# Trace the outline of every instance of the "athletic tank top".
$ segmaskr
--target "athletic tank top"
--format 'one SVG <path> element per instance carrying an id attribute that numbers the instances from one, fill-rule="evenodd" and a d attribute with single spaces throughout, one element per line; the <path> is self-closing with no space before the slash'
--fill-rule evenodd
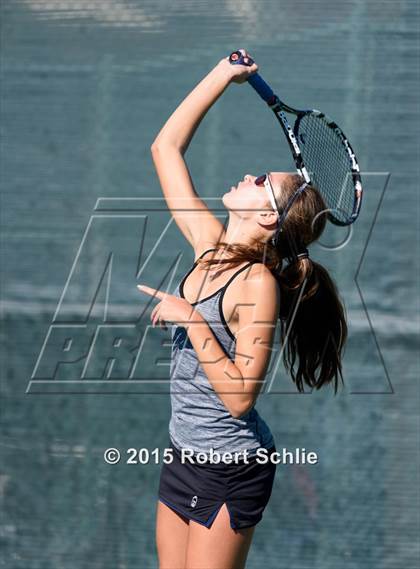
<path id="1" fill-rule="evenodd" d="M 187 448 L 195 452 L 207 453 L 212 449 L 220 453 L 248 451 L 248 456 L 253 456 L 259 447 L 269 448 L 275 444 L 270 430 L 255 408 L 255 404 L 242 418 L 234 418 L 226 408 L 208 379 L 198 359 L 184 327 L 174 324 L 171 326 L 172 347 L 170 371 L 171 415 L 169 426 L 169 433 L 172 443 L 179 448 Z M 204 317 L 218 341 L 230 359 L 234 360 L 236 340 L 225 320 L 222 309 L 222 301 L 228 286 L 240 272 L 251 266 L 251 262 L 237 270 L 220 289 L 203 299 L 191 304 Z M 183 287 L 187 277 L 197 265 L 198 258 L 174 291 L 174 295 L 184 298 Z M 199 258 L 203 257 L 206 253 L 216 249 L 207 249 Z"/>

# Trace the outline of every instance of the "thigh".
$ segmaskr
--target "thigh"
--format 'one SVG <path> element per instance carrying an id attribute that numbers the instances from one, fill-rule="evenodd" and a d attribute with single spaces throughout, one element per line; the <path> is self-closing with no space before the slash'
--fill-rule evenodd
<path id="1" fill-rule="evenodd" d="M 244 569 L 247 556 L 254 532 L 255 526 L 237 530 L 232 529 L 230 523 L 230 516 L 225 502 L 220 509 L 210 528 L 208 528 L 191 520 L 189 530 L 185 569 Z"/>
<path id="2" fill-rule="evenodd" d="M 189 527 L 189 521 L 187 518 L 173 510 L 165 504 L 158 500 L 157 504 L 156 523 L 156 544 L 159 562 L 159 569 L 177 569 L 184 568 L 185 562 L 188 539 Z"/>

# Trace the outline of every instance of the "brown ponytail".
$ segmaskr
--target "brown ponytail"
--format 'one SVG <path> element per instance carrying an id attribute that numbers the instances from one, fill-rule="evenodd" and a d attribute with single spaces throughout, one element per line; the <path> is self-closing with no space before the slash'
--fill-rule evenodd
<path id="1" fill-rule="evenodd" d="M 277 277 L 281 292 L 280 312 L 281 326 L 281 338 L 284 345 L 283 361 L 299 391 L 303 393 L 305 384 L 312 388 L 319 389 L 325 384 L 332 382 L 336 394 L 339 378 L 343 383 L 341 359 L 343 347 L 347 338 L 347 328 L 344 307 L 340 300 L 335 284 L 324 267 L 311 259 L 300 259 L 287 266 Z"/>

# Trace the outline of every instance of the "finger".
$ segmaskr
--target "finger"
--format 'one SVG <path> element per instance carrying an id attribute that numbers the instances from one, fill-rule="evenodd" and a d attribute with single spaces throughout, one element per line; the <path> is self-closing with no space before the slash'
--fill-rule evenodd
<path id="1" fill-rule="evenodd" d="M 160 299 L 161 300 L 165 299 L 166 293 L 160 291 L 151 287 L 149 287 L 145 285 L 137 285 L 137 287 L 140 291 Z"/>
<path id="2" fill-rule="evenodd" d="M 156 326 L 156 323 L 159 319 L 159 314 L 160 302 L 154 309 L 152 314 L 150 317 L 150 318 L 152 322 L 153 328 Z"/>
<path id="3" fill-rule="evenodd" d="M 151 313 L 151 320 L 152 322 L 154 318 L 159 305 L 160 304 L 156 305 L 153 309 Z"/>
<path id="4" fill-rule="evenodd" d="M 252 60 L 252 58 L 249 52 L 247 52 L 247 50 L 243 48 L 242 47 L 239 51 L 241 52 L 243 56 L 245 61 Z"/>
<path id="5" fill-rule="evenodd" d="M 157 325 L 162 329 L 167 330 L 166 324 L 164 320 L 160 318 L 160 314 L 159 310 L 155 317 L 153 325 L 153 328 L 156 324 Z"/>
<path id="6" fill-rule="evenodd" d="M 159 316 L 159 312 L 161 308 L 162 304 L 162 302 L 159 302 L 153 309 L 151 313 L 151 319 L 153 327 L 154 327 L 157 320 Z"/>

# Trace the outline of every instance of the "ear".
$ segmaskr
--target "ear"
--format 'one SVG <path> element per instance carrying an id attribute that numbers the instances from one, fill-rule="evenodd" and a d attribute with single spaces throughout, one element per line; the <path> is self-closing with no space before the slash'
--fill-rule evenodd
<path id="1" fill-rule="evenodd" d="M 267 229 L 273 229 L 276 227 L 278 218 L 278 214 L 276 212 L 272 211 L 262 211 L 257 213 L 257 220 L 259 224 Z"/>

